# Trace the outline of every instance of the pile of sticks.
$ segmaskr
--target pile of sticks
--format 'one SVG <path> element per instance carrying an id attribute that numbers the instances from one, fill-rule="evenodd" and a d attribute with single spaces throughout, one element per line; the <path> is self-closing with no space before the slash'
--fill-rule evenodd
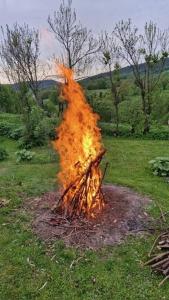
<path id="1" fill-rule="evenodd" d="M 154 242 L 148 256 L 151 258 L 143 265 L 150 265 L 153 271 L 158 272 L 164 276 L 164 278 L 159 284 L 160 287 L 168 278 L 169 280 L 169 231 L 167 232 L 165 232 L 159 235 Z"/>
<path id="2" fill-rule="evenodd" d="M 97 205 L 96 200 L 99 199 L 100 208 L 104 206 L 104 198 L 102 193 L 101 186 L 107 167 L 107 163 L 104 172 L 102 176 L 99 175 L 100 174 L 99 169 L 99 165 L 106 151 L 107 150 L 102 150 L 95 159 L 90 162 L 87 168 L 84 173 L 77 177 L 75 181 L 70 184 L 66 189 L 58 202 L 53 209 L 53 213 L 54 212 L 62 211 L 66 217 L 71 218 L 74 216 L 78 216 L 88 214 L 90 208 L 90 213 L 94 207 L 97 209 Z M 94 187 L 94 175 L 96 171 L 99 176 L 99 184 L 93 197 L 91 202 L 91 206 L 89 207 L 89 203 L 88 198 L 92 191 Z"/>

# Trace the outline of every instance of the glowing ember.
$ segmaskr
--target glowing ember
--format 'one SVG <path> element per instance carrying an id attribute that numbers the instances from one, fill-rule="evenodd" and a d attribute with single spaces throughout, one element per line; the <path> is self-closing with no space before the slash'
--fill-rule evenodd
<path id="1" fill-rule="evenodd" d="M 64 192 L 59 202 L 58 206 L 65 214 L 65 215 L 70 217 L 74 215 L 79 216 L 79 215 L 94 216 L 103 208 L 104 204 L 103 196 L 101 190 L 102 173 L 99 167 L 99 164 L 105 152 L 101 142 L 101 135 L 100 130 L 97 126 L 97 123 L 99 116 L 93 112 L 86 100 L 81 86 L 73 79 L 73 71 L 63 66 L 59 66 L 59 70 L 65 81 L 65 83 L 62 88 L 62 98 L 67 101 L 68 105 L 63 115 L 63 120 L 57 131 L 58 139 L 53 143 L 60 156 L 60 171 L 58 175 L 58 179 L 64 190 Z"/>

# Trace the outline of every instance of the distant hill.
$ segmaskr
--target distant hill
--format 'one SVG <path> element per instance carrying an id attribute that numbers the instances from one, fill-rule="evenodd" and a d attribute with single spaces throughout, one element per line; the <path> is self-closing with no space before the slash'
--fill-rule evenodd
<path id="1" fill-rule="evenodd" d="M 104 73 L 95 74 L 97 75 L 90 76 L 81 80 L 79 80 L 79 82 L 85 85 L 90 81 L 100 79 L 104 79 L 108 78 L 109 74 L 108 72 L 102 72 Z M 49 89 L 56 86 L 60 84 L 58 81 L 50 79 L 46 79 L 48 80 L 43 80 L 39 81 L 39 83 L 40 89 L 44 90 L 45 89 Z M 132 68 L 131 66 L 128 66 L 121 68 L 120 72 L 122 77 L 126 77 L 132 75 Z M 169 71 L 169 57 L 168 59 L 167 57 L 165 66 L 164 71 Z M 19 85 L 16 83 L 14 84 L 9 84 L 14 90 L 18 90 L 19 89 Z M 146 64 L 140 64 L 140 68 L 143 72 Z M 158 66 L 156 71 L 157 73 L 158 71 Z"/>
<path id="2" fill-rule="evenodd" d="M 85 84 L 90 80 L 96 80 L 102 78 L 106 78 L 104 79 L 108 78 L 109 74 L 108 72 L 103 72 L 105 73 L 101 73 L 91 76 L 90 76 L 80 81 L 81 83 Z M 132 68 L 131 66 L 128 66 L 121 68 L 120 73 L 122 77 L 126 77 L 132 75 Z M 165 66 L 164 71 L 169 71 L 169 57 L 168 59 L 167 57 Z M 145 66 L 144 62 L 143 64 L 140 64 L 140 68 L 143 72 L 145 67 Z M 158 66 L 156 71 L 157 73 L 158 71 Z"/>
<path id="3" fill-rule="evenodd" d="M 54 80 L 48 79 L 49 80 L 44 80 L 38 81 L 40 89 L 44 90 L 45 89 L 51 89 L 49 88 L 55 87 L 60 83 Z M 13 83 L 15 84 L 9 84 L 15 91 L 19 89 L 19 84 L 17 83 Z"/>

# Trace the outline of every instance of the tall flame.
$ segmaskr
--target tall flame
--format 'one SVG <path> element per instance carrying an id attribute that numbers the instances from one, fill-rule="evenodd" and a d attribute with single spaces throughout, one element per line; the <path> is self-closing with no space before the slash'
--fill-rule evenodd
<path id="1" fill-rule="evenodd" d="M 103 152 L 103 147 L 101 141 L 101 135 L 100 130 L 97 125 L 97 123 L 99 116 L 93 112 L 91 108 L 87 102 L 81 87 L 73 78 L 73 71 L 63 66 L 59 66 L 59 70 L 65 81 L 62 87 L 62 97 L 67 103 L 67 107 L 64 112 L 62 122 L 57 129 L 57 134 L 58 138 L 54 141 L 54 147 L 58 152 L 60 156 L 60 171 L 58 175 L 59 181 L 64 189 L 65 190 L 69 188 L 74 183 L 74 187 L 64 196 L 62 204 L 62 209 L 67 210 L 72 197 L 74 196 L 81 184 L 83 179 L 82 176 L 87 170 L 92 162 L 96 160 L 99 154 Z M 81 195 L 81 200 L 78 208 L 79 214 L 81 213 L 93 215 L 93 211 L 96 210 L 101 209 L 103 200 L 99 192 L 102 175 L 97 163 L 94 163 L 90 176 L 86 183 L 88 187 L 87 189 L 88 193 L 87 198 L 83 204 L 84 195 Z"/>

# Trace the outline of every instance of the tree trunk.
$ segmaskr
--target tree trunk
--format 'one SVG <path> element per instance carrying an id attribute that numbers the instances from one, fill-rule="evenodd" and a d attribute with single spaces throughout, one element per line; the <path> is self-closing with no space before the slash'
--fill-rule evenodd
<path id="1" fill-rule="evenodd" d="M 64 103 L 63 102 L 59 102 L 59 108 L 58 113 L 58 117 L 63 115 L 64 107 Z"/>
<path id="2" fill-rule="evenodd" d="M 34 93 L 35 100 L 36 102 L 39 107 L 43 108 L 43 100 L 39 97 L 39 93 L 38 89 L 32 89 L 33 95 Z"/>
<path id="3" fill-rule="evenodd" d="M 147 96 L 147 107 L 148 105 L 147 112 L 150 117 L 152 110 L 152 104 L 151 99 L 152 101 L 151 96 L 149 93 Z"/>
<path id="4" fill-rule="evenodd" d="M 116 121 L 116 134 L 118 137 L 119 133 L 119 113 L 118 102 L 115 101 L 114 105 L 115 107 Z"/>
<path id="5" fill-rule="evenodd" d="M 142 103 L 144 118 L 144 125 L 143 134 L 145 135 L 149 132 L 150 128 L 149 119 L 149 115 L 147 111 L 147 107 L 146 102 L 145 93 L 143 90 L 141 93 L 142 99 Z"/>
<path id="6" fill-rule="evenodd" d="M 133 123 L 131 126 L 131 134 L 134 134 L 135 132 L 135 127 Z"/>
<path id="7" fill-rule="evenodd" d="M 111 66 L 109 63 L 109 76 L 111 87 L 112 101 L 113 99 L 115 109 L 116 119 L 116 133 L 117 137 L 119 133 L 119 111 L 118 107 L 119 101 L 117 93 L 116 85 L 113 83 L 113 79 L 112 74 Z"/>
<path id="8" fill-rule="evenodd" d="M 150 129 L 149 118 L 147 114 L 145 114 L 144 125 L 143 133 L 145 136 L 148 132 L 149 134 Z"/>

